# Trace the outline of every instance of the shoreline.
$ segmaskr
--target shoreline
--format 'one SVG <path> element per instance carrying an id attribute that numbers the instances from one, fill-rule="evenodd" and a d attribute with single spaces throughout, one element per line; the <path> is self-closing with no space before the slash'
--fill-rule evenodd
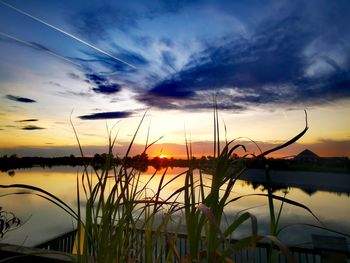
<path id="1" fill-rule="evenodd" d="M 272 187 L 283 187 L 281 188 L 289 187 L 301 188 L 301 189 L 305 190 L 311 194 L 317 191 L 325 191 L 332 192 L 345 193 L 350 194 L 350 174 L 342 173 L 315 172 L 311 171 L 293 171 L 275 170 L 271 170 L 270 172 Z M 248 169 L 245 174 L 244 173 L 240 179 L 253 183 L 264 184 L 266 183 L 265 175 L 265 170 L 261 169 Z"/>

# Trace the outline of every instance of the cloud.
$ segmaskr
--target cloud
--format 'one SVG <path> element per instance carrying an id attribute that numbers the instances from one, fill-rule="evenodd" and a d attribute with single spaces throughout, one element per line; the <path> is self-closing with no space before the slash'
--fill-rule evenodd
<path id="1" fill-rule="evenodd" d="M 82 92 L 84 91 L 78 92 L 69 90 L 67 91 L 57 92 L 58 95 L 65 97 L 77 96 L 78 97 L 84 97 L 88 98 L 93 96 L 93 94 L 89 92 Z"/>
<path id="2" fill-rule="evenodd" d="M 25 130 L 37 130 L 46 129 L 38 126 L 32 125 L 28 125 L 23 127 L 20 129 Z"/>
<path id="3" fill-rule="evenodd" d="M 109 37 L 110 29 L 115 27 L 122 31 L 126 31 L 132 27 L 136 27 L 137 25 L 136 19 L 138 18 L 137 14 L 132 9 L 126 10 L 123 5 L 118 7 L 108 4 L 98 5 L 98 4 L 92 7 L 86 8 L 81 11 L 68 19 L 74 27 L 75 31 L 86 38 L 93 41 L 98 40 L 104 40 Z"/>
<path id="4" fill-rule="evenodd" d="M 34 100 L 29 98 L 22 97 L 11 95 L 6 95 L 6 98 L 10 100 L 17 101 L 15 102 L 28 103 L 33 103 L 38 102 Z"/>
<path id="5" fill-rule="evenodd" d="M 79 75 L 73 72 L 69 72 L 68 74 L 67 72 L 67 76 L 72 79 L 76 80 L 80 80 L 81 79 Z"/>
<path id="6" fill-rule="evenodd" d="M 107 81 L 108 80 L 104 77 L 97 74 L 86 74 L 87 79 L 98 85 L 103 83 Z"/>
<path id="7" fill-rule="evenodd" d="M 306 146 L 316 153 L 321 156 L 339 156 L 346 157 L 350 158 L 350 140 L 343 140 L 323 139 L 319 139 L 318 141 L 312 144 Z"/>
<path id="8" fill-rule="evenodd" d="M 62 55 L 43 45 L 39 43 L 35 42 L 31 42 L 17 38 L 7 34 L 0 32 L 0 40 L 5 41 L 7 41 L 15 43 L 21 46 L 28 47 L 38 51 L 47 53 L 55 57 L 65 61 L 76 66 L 80 67 L 81 65 L 77 63 L 69 57 Z"/>
<path id="9" fill-rule="evenodd" d="M 111 82 L 105 77 L 98 74 L 92 73 L 87 73 L 86 76 L 89 83 L 94 85 L 95 86 L 91 89 L 95 92 L 97 93 L 108 94 L 106 95 L 111 94 L 119 92 L 121 89 L 121 85 L 116 83 Z"/>
<path id="10" fill-rule="evenodd" d="M 315 29 L 305 23 L 305 18 L 292 14 L 287 17 L 267 20 L 259 26 L 249 38 L 228 35 L 225 40 L 221 40 L 209 44 L 205 50 L 192 56 L 189 62 L 179 71 L 154 84 L 151 88 L 137 97 L 139 101 L 151 106 L 162 108 L 173 108 L 192 109 L 197 105 L 198 109 L 208 108 L 202 101 L 207 101 L 208 92 L 212 91 L 212 96 L 219 93 L 218 100 L 223 99 L 227 109 L 245 108 L 259 106 L 273 107 L 277 105 L 313 105 L 346 98 L 350 98 L 350 56 L 345 56 L 346 62 L 341 64 L 334 59 L 324 56 L 324 52 L 318 51 L 311 57 L 304 52 L 316 41 L 324 36 L 319 32 L 319 28 Z M 325 74 L 314 76 L 306 74 L 316 57 L 329 65 L 330 69 Z M 164 64 L 171 64 L 175 61 L 169 54 L 165 53 L 162 58 Z M 339 44 L 342 53 L 346 54 L 350 52 L 349 46 L 345 44 Z"/>
<path id="11" fill-rule="evenodd" d="M 92 89 L 92 90 L 96 92 L 96 93 L 111 94 L 118 92 L 121 90 L 121 86 L 117 84 L 111 84 L 107 85 L 97 85 L 99 86 Z"/>
<path id="12" fill-rule="evenodd" d="M 151 36 L 143 35 L 141 36 L 132 36 L 133 41 L 137 44 L 135 45 L 141 46 L 147 48 L 149 48 L 150 47 L 153 42 L 154 44 L 154 40 Z"/>
<path id="13" fill-rule="evenodd" d="M 96 67 L 96 63 L 105 68 L 113 73 L 118 72 L 123 72 L 124 74 L 128 73 L 135 73 L 139 72 L 138 68 L 147 66 L 151 62 L 141 54 L 130 49 L 123 48 L 115 43 L 111 40 L 106 42 L 111 46 L 111 53 L 122 60 L 127 62 L 135 66 L 136 68 L 131 67 L 126 64 L 120 62 L 110 57 L 101 55 L 100 53 L 91 51 L 83 53 L 91 58 L 89 59 L 79 59 L 79 61 L 84 62 L 94 63 Z M 108 72 L 106 75 L 110 75 Z"/>
<path id="14" fill-rule="evenodd" d="M 189 86 L 185 83 L 178 81 L 166 81 L 157 85 L 148 92 L 148 94 L 158 97 L 179 98 L 184 98 L 184 99 L 193 97 L 195 93 L 194 92 L 191 88 L 191 86 Z"/>
<path id="15" fill-rule="evenodd" d="M 304 46 L 307 38 L 301 31 L 297 37 L 291 29 L 296 27 L 294 19 L 287 19 L 263 33 L 256 35 L 253 39 L 248 41 L 243 39 L 231 41 L 222 45 L 213 46 L 209 47 L 190 61 L 179 73 L 175 74 L 168 79 L 161 81 L 148 91 L 148 95 L 156 95 L 161 99 L 171 98 L 186 99 L 190 98 L 200 100 L 199 91 L 205 91 L 219 89 L 223 91 L 231 89 L 237 91 L 237 94 L 245 94 L 240 96 L 239 101 L 249 103 L 270 103 L 276 102 L 283 98 L 279 96 L 278 87 L 275 93 L 276 87 L 289 84 L 301 75 L 304 65 L 303 59 L 298 58 Z M 231 103 L 238 102 L 238 98 Z"/>
<path id="16" fill-rule="evenodd" d="M 37 119 L 25 119 L 16 121 L 17 122 L 36 122 L 39 120 Z"/>
<path id="17" fill-rule="evenodd" d="M 175 70 L 175 66 L 176 58 L 174 54 L 173 54 L 169 51 L 163 51 L 162 54 L 162 60 L 163 64 L 167 65 L 172 69 L 175 71 L 177 70 Z"/>
<path id="18" fill-rule="evenodd" d="M 127 118 L 131 116 L 132 116 L 133 112 L 129 112 L 125 111 L 123 112 L 108 112 L 94 113 L 92 114 L 79 116 L 80 119 L 85 120 L 91 120 L 108 119 L 116 119 Z"/>
<path id="19" fill-rule="evenodd" d="M 98 3 L 86 5 L 86 7 L 80 8 L 80 12 L 74 14 L 68 18 L 68 22 L 73 25 L 76 32 L 92 41 L 109 40 L 110 37 L 116 30 L 129 34 L 132 29 L 140 29 L 140 21 L 147 20 L 151 20 L 157 17 L 172 13 L 177 13 L 186 7 L 190 1 L 182 1 L 172 1 L 164 3 L 162 1 L 158 1 L 155 3 L 149 3 L 144 1 L 124 2 L 115 1 L 112 3 Z"/>
<path id="20" fill-rule="evenodd" d="M 53 86 L 55 86 L 60 88 L 63 86 L 59 83 L 54 81 L 47 81 L 49 82 L 44 82 Z"/>

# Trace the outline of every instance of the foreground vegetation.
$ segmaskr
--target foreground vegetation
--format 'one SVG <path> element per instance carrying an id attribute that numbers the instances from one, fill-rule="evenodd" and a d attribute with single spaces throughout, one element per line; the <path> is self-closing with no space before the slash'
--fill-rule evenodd
<path id="1" fill-rule="evenodd" d="M 165 183 L 166 169 L 159 175 L 157 169 L 146 182 L 140 179 L 142 172 L 129 164 L 127 160 L 135 138 L 143 121 L 143 117 L 124 157 L 116 167 L 112 152 L 116 139 L 109 130 L 109 147 L 103 164 L 97 169 L 90 169 L 80 147 L 84 169 L 82 175 L 77 175 L 77 192 L 78 210 L 74 211 L 62 200 L 40 188 L 27 185 L 0 185 L 0 187 L 13 189 L 17 192 L 26 189 L 54 203 L 71 215 L 76 221 L 78 231 L 74 251 L 76 255 L 70 259 L 79 262 L 136 262 L 142 257 L 144 262 L 162 262 L 172 260 L 179 262 L 232 262 L 232 255 L 243 249 L 250 247 L 254 249 L 256 242 L 264 240 L 271 244 L 269 261 L 274 262 L 273 245 L 277 245 L 290 262 L 296 261 L 288 249 L 278 238 L 280 230 L 279 223 L 284 203 L 300 207 L 319 219 L 305 206 L 287 198 L 274 195 L 270 186 L 267 194 L 255 194 L 267 199 L 270 218 L 270 230 L 268 235 L 260 235 L 258 229 L 258 218 L 246 210 L 240 212 L 232 222 L 226 222 L 225 206 L 247 196 L 230 197 L 237 180 L 246 170 L 245 159 L 236 156 L 235 151 L 240 148 L 246 151 L 245 146 L 226 139 L 225 145 L 220 145 L 220 135 L 217 108 L 214 112 L 214 152 L 212 161 L 201 167 L 197 166 L 192 157 L 191 144 L 186 143 L 187 159 L 187 170 Z M 265 156 L 295 142 L 305 134 L 308 128 L 306 123 L 305 129 L 291 140 L 279 146 L 251 157 L 264 166 Z M 187 240 L 187 253 L 183 256 L 175 245 L 177 234 L 182 223 L 184 223 Z M 160 197 L 166 186 L 179 177 L 184 177 L 184 185 L 164 199 Z M 228 242 L 238 228 L 247 223 L 252 227 L 246 237 L 234 243 Z M 150 189 L 150 184 L 157 176 L 161 177 L 157 189 Z M 206 185 L 203 180 L 203 173 L 212 175 L 211 185 Z M 269 184 L 269 167 L 265 165 L 267 186 Z M 146 145 L 144 151 L 140 156 L 145 155 L 154 142 Z M 170 226 L 177 231 L 173 234 L 167 234 Z M 194 177 L 194 173 L 198 173 L 200 177 Z M 276 201 L 281 204 L 277 209 Z M 158 240 L 164 245 L 159 246 Z M 85 201 L 86 207 L 81 206 Z M 80 191 L 82 185 L 83 192 Z"/>

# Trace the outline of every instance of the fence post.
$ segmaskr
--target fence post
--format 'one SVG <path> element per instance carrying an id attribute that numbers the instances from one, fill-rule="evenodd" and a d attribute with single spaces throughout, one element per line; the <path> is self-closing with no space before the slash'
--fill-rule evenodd
<path id="1" fill-rule="evenodd" d="M 321 263 L 345 263 L 347 262 L 348 250 L 347 242 L 345 237 L 326 236 L 322 235 L 312 235 L 313 244 L 315 249 L 320 251 L 321 261 Z"/>

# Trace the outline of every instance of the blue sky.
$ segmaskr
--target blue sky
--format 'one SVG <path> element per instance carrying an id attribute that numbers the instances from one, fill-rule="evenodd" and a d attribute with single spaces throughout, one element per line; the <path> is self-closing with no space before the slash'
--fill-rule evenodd
<path id="1" fill-rule="evenodd" d="M 183 139 L 183 125 L 190 129 L 195 141 L 208 141 L 211 137 L 210 120 L 213 96 L 216 96 L 225 122 L 236 121 L 244 115 L 250 122 L 233 128 L 238 136 L 249 135 L 262 142 L 289 138 L 303 126 L 303 109 L 308 109 L 313 133 L 304 139 L 304 143 L 315 144 L 324 141 L 342 141 L 349 144 L 350 126 L 346 123 L 349 112 L 350 84 L 350 28 L 350 1 L 87 1 L 0 1 L 0 102 L 1 131 L 4 139 L 0 142 L 5 149 L 32 147 L 61 147 L 74 145 L 74 138 L 68 121 L 70 116 L 89 146 L 105 144 L 105 121 L 116 122 L 120 120 L 125 131 L 120 139 L 125 142 L 142 114 L 148 109 L 154 133 L 168 137 L 164 143 L 180 143 Z M 267 122 L 272 130 L 278 125 L 287 126 L 284 132 L 261 131 Z M 21 139 L 17 142 L 9 143 L 10 135 L 16 133 Z"/>

